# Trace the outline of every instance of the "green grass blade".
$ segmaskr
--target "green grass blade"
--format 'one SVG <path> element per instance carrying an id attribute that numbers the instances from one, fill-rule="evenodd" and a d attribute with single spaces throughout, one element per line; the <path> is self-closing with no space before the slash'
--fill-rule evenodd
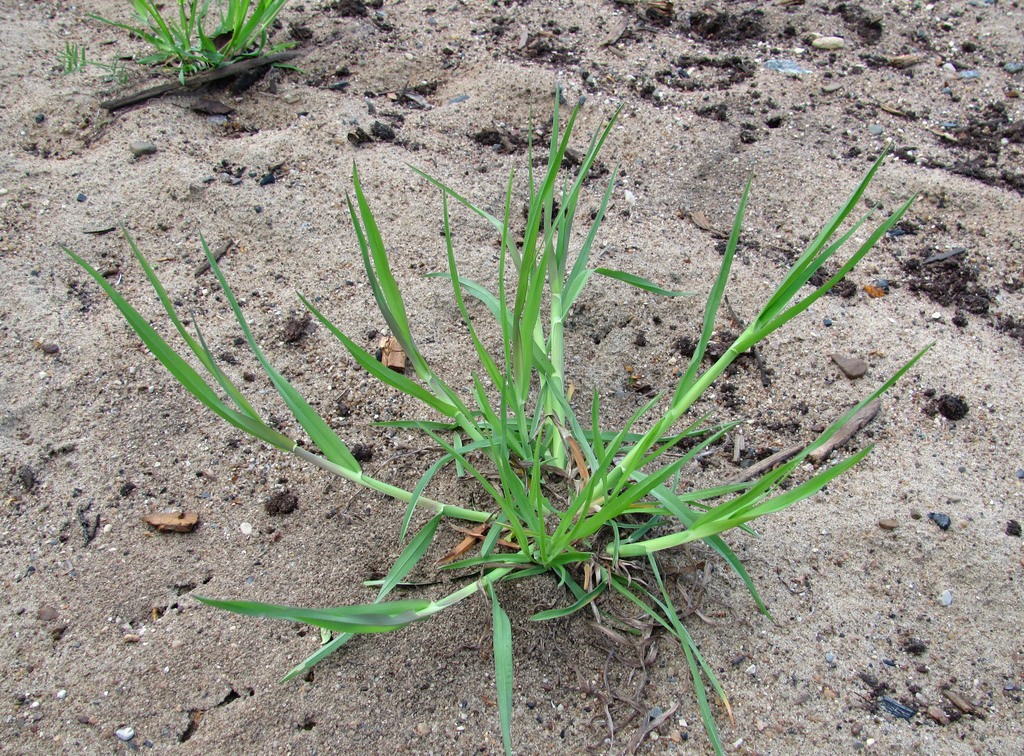
<path id="1" fill-rule="evenodd" d="M 571 605 L 567 607 L 561 607 L 539 612 L 530 617 L 530 621 L 542 621 L 560 618 L 574 613 L 587 606 L 603 593 L 607 587 L 608 582 L 602 582 L 595 588 L 581 597 Z"/>
<path id="2" fill-rule="evenodd" d="M 360 366 L 376 379 L 419 401 L 437 411 L 449 417 L 455 417 L 459 414 L 457 408 L 432 393 L 403 374 L 384 366 L 380 361 L 345 335 L 304 296 L 300 294 L 299 299 L 303 304 L 343 345 Z"/>
<path id="3" fill-rule="evenodd" d="M 512 630 L 510 621 L 505 611 L 500 606 L 493 585 L 489 591 L 492 604 L 493 644 L 496 683 L 500 723 L 505 754 L 512 754 L 511 733 L 512 699 L 514 670 L 513 663 Z"/>
<path id="4" fill-rule="evenodd" d="M 646 279 L 629 273 L 603 268 L 596 268 L 594 272 L 603 276 L 626 283 L 636 288 L 663 296 L 670 297 L 693 296 L 693 292 L 684 292 L 668 290 L 658 286 Z"/>
<path id="5" fill-rule="evenodd" d="M 209 371 L 240 410 L 254 418 L 259 419 L 259 415 L 244 397 L 234 383 L 230 381 L 216 363 L 200 336 L 199 345 L 185 329 L 168 295 L 155 271 L 141 251 L 134 239 L 126 229 L 121 228 L 134 255 L 143 269 L 173 325 L 181 337 L 204 366 Z M 194 323 L 198 333 L 198 323 Z"/>
<path id="6" fill-rule="evenodd" d="M 244 615 L 302 623 L 338 632 L 361 633 L 375 633 L 388 632 L 402 628 L 413 622 L 423 618 L 420 613 L 429 608 L 432 602 L 418 599 L 411 599 L 382 603 L 318 609 L 310 609 L 250 601 L 234 600 L 220 600 L 197 596 L 197 600 L 213 607 Z"/>
<path id="7" fill-rule="evenodd" d="M 294 451 L 297 443 L 268 426 L 258 419 L 232 409 L 223 403 L 206 381 L 192 368 L 120 294 L 104 277 L 83 259 L 67 248 L 62 249 L 96 281 L 123 315 L 128 323 L 150 351 L 164 366 L 178 382 L 204 405 L 231 424 L 249 434 L 285 451 Z"/>
<path id="8" fill-rule="evenodd" d="M 294 667 L 279 681 L 283 683 L 302 675 L 306 673 L 321 661 L 336 651 L 356 635 L 353 633 L 341 633 L 325 644 L 302 662 Z"/>
<path id="9" fill-rule="evenodd" d="M 302 396 L 271 364 L 259 347 L 228 283 L 214 256 L 203 240 L 203 247 L 212 269 L 253 353 L 296 419 L 327 459 L 351 470 L 360 470 L 359 465 L 346 446 L 325 421 L 308 403 Z"/>
<path id="10" fill-rule="evenodd" d="M 439 523 L 442 519 L 441 515 L 436 515 L 424 525 L 399 556 L 385 577 L 377 598 L 378 601 L 385 596 L 412 571 L 429 548 Z"/>

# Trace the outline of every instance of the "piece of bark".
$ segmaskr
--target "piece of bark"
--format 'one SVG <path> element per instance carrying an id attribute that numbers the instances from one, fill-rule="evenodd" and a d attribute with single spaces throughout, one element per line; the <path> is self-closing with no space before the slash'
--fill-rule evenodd
<path id="1" fill-rule="evenodd" d="M 202 73 L 187 79 L 184 83 L 174 82 L 153 87 L 122 98 L 101 102 L 100 107 L 112 112 L 159 96 L 191 91 L 212 82 L 258 68 L 290 60 L 298 56 L 298 51 L 284 51 L 277 53 L 243 60 Z"/>
<path id="2" fill-rule="evenodd" d="M 819 465 L 827 459 L 834 450 L 844 445 L 876 416 L 881 406 L 881 399 L 875 399 L 852 416 L 843 426 L 839 428 L 826 443 L 808 455 L 809 460 L 815 465 Z"/>
<path id="3" fill-rule="evenodd" d="M 192 531 L 198 523 L 200 517 L 195 512 L 159 513 L 147 515 L 140 519 L 160 532 L 174 532 L 187 533 Z"/>

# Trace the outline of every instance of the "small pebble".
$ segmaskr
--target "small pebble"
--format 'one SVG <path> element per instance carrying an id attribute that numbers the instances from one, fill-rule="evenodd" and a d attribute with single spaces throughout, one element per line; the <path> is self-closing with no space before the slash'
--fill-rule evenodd
<path id="1" fill-rule="evenodd" d="M 825 654 L 825 660 L 829 665 L 834 664 L 836 657 L 834 653 L 830 652 Z"/>
<path id="2" fill-rule="evenodd" d="M 812 72 L 794 61 L 782 59 L 771 59 L 762 64 L 766 69 L 790 76 L 797 76 L 810 73 Z"/>
<path id="3" fill-rule="evenodd" d="M 836 353 L 831 356 L 833 360 L 846 377 L 852 380 L 860 378 L 866 374 L 868 367 L 867 363 L 863 359 L 852 357 L 847 357 Z"/>
<path id="4" fill-rule="evenodd" d="M 418 737 L 424 737 L 429 734 L 431 729 L 429 724 L 424 722 L 420 722 L 414 727 L 414 731 Z"/>
<path id="5" fill-rule="evenodd" d="M 890 531 L 898 528 L 899 524 L 897 520 L 890 518 L 880 520 L 878 524 L 881 529 Z"/>
<path id="6" fill-rule="evenodd" d="M 44 122 L 46 117 L 45 114 L 39 113 L 34 117 L 35 123 L 40 124 Z"/>
<path id="7" fill-rule="evenodd" d="M 953 593 L 949 590 L 944 590 L 939 597 L 939 601 L 942 606 L 950 606 L 953 601 Z"/>
<path id="8" fill-rule="evenodd" d="M 37 612 L 38 619 L 45 621 L 52 621 L 58 618 L 59 614 L 58 610 L 49 606 L 41 606 Z"/>
<path id="9" fill-rule="evenodd" d="M 57 692 L 56 697 L 59 700 L 63 700 L 67 698 L 68 693 L 66 689 L 62 689 Z"/>
<path id="10" fill-rule="evenodd" d="M 133 141 L 130 145 L 130 150 L 135 157 L 145 156 L 154 154 L 158 151 L 156 146 L 153 142 L 139 140 L 141 141 Z"/>
<path id="11" fill-rule="evenodd" d="M 930 706 L 927 710 L 928 716 L 940 725 L 947 725 L 950 723 L 950 719 L 943 709 L 937 706 Z"/>
<path id="12" fill-rule="evenodd" d="M 1007 62 L 1003 67 L 1006 72 L 1013 74 L 1019 73 L 1024 71 L 1024 62 Z"/>
<path id="13" fill-rule="evenodd" d="M 977 79 L 981 77 L 980 71 L 970 70 L 966 70 L 961 72 L 960 73 L 960 78 L 965 79 Z"/>
<path id="14" fill-rule="evenodd" d="M 845 42 L 842 37 L 834 36 L 822 36 L 813 40 L 811 44 L 818 49 L 827 50 L 837 50 L 845 47 Z"/>
<path id="15" fill-rule="evenodd" d="M 83 193 L 79 193 L 76 198 L 79 203 L 84 202 L 87 200 L 87 196 Z"/>
<path id="16" fill-rule="evenodd" d="M 121 740 L 126 742 L 131 740 L 135 737 L 135 732 L 133 728 L 129 727 L 124 727 L 115 731 L 116 737 Z"/>
<path id="17" fill-rule="evenodd" d="M 955 65 L 949 62 L 945 62 L 941 67 L 942 72 L 946 74 L 956 74 L 956 69 Z"/>
<path id="18" fill-rule="evenodd" d="M 830 327 L 833 325 L 833 321 L 829 318 L 825 318 L 824 317 L 823 322 L 824 327 Z"/>
<path id="19" fill-rule="evenodd" d="M 752 664 L 745 670 L 748 675 L 752 676 L 756 676 L 757 668 L 755 664 Z"/>
<path id="20" fill-rule="evenodd" d="M 877 124 L 870 124 L 868 128 L 869 133 L 874 136 L 880 136 L 884 130 L 882 126 Z"/>
<path id="21" fill-rule="evenodd" d="M 1009 520 L 1006 526 L 1005 531 L 1006 535 L 1020 538 L 1022 535 L 1022 528 L 1021 523 L 1017 520 Z"/>
<path id="22" fill-rule="evenodd" d="M 240 530 L 242 534 L 248 536 L 252 535 L 254 529 L 252 524 L 246 522 L 240 523 Z"/>
<path id="23" fill-rule="evenodd" d="M 951 518 L 947 515 L 942 513 L 932 512 L 927 516 L 943 531 L 949 530 L 951 523 Z"/>

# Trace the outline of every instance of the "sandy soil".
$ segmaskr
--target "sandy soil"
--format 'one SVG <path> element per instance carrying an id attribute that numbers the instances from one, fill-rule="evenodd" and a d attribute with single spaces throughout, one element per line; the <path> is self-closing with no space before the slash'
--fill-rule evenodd
<path id="1" fill-rule="evenodd" d="M 370 383 L 322 327 L 290 333 L 301 290 L 368 348 L 384 324 L 372 305 L 342 202 L 356 160 L 386 236 L 427 355 L 451 381 L 468 380 L 468 342 L 444 283 L 421 275 L 444 267 L 438 195 L 407 167 L 422 166 L 486 207 L 499 208 L 509 170 L 525 171 L 524 134 L 547 117 L 556 82 L 570 104 L 586 94 L 580 144 L 621 103 L 625 109 L 602 160 L 622 170 L 599 245 L 602 263 L 698 293 L 672 302 L 597 281 L 572 320 L 569 366 L 582 397 L 597 388 L 614 420 L 670 384 L 720 259 L 716 229 L 728 229 L 747 173 L 757 177 L 729 299 L 738 317 L 751 316 L 793 259 L 891 139 L 895 149 L 867 196 L 887 209 L 918 192 L 907 218 L 850 277 L 843 296 L 828 297 L 763 345 L 772 384 L 766 389 L 753 362 L 741 361 L 698 407 L 720 419 L 744 418 L 744 462 L 809 437 L 928 342 L 936 345 L 885 401 L 881 414 L 852 445 L 877 444 L 867 461 L 816 498 L 759 524 L 760 539 L 731 536 L 774 616 L 760 616 L 739 581 L 701 548 L 678 559 L 709 562 L 707 591 L 689 626 L 729 692 L 736 723 L 721 717 L 722 736 L 734 753 L 1019 753 L 1024 751 L 1024 550 L 1017 521 L 1024 520 L 1021 354 L 1024 326 L 1022 287 L 1024 10 L 1006 0 L 917 3 L 677 2 L 671 19 L 611 1 L 477 2 L 291 3 L 274 39 L 300 38 L 299 72 L 275 71 L 245 90 L 204 92 L 234 110 L 225 117 L 194 111 L 198 95 L 167 97 L 109 115 L 98 103 L 168 79 L 128 61 L 123 85 L 96 67 L 64 76 L 56 63 L 67 40 L 86 46 L 90 60 L 108 63 L 144 47 L 86 14 L 126 17 L 125 3 L 90 1 L 4 3 L 0 9 L 0 266 L 2 565 L 0 742 L 9 753 L 94 753 L 146 749 L 195 753 L 463 753 L 500 751 L 489 641 L 490 610 L 482 599 L 400 633 L 355 641 L 306 680 L 277 684 L 284 672 L 319 646 L 319 634 L 290 624 L 246 620 L 201 606 L 191 593 L 322 606 L 369 600 L 361 581 L 387 569 L 396 554 L 401 504 L 334 481 L 227 428 L 193 402 L 144 350 L 102 293 L 59 249 L 63 243 L 88 258 L 161 327 L 157 303 L 115 226 L 125 224 L 233 375 L 289 434 L 297 429 L 255 368 L 209 272 L 198 274 L 200 233 L 213 244 L 234 243 L 222 262 L 271 358 L 352 443 L 372 447 L 368 470 L 408 486 L 431 460 L 423 440 L 371 426 L 373 420 L 412 416 L 416 408 Z M 564 597 L 552 581 L 508 586 L 516 655 L 514 742 L 519 753 L 623 753 L 644 725 L 630 705 L 641 677 L 582 616 L 542 625 L 527 618 Z M 644 715 L 679 708 L 639 749 L 642 753 L 707 751 L 681 651 L 663 638 L 637 702 Z M 457 212 L 457 246 L 467 274 L 490 280 L 496 247 L 488 229 Z M 201 524 L 192 534 L 154 534 L 139 518 L 175 508 L 199 512 Z M 729 443 L 687 474 L 706 483 L 737 473 Z M 849 381 L 829 358 L 835 352 L 867 360 L 867 377 Z M 297 496 L 296 511 L 272 516 L 265 505 L 283 491 Z M 846 46 L 830 51 L 811 46 L 807 34 L 841 35 Z M 883 696 L 915 710 L 908 722 L 883 709 Z M 479 493 L 464 483 L 439 494 L 469 502 Z M 790 60 L 808 72 L 791 77 L 764 64 Z M 606 667 L 614 738 L 600 697 Z M 155 154 L 133 156 L 135 141 L 152 142 Z M 595 181 L 584 202 L 596 208 L 601 188 Z M 438 553 L 460 537 L 445 532 Z M 946 531 L 928 513 L 950 517 Z"/>

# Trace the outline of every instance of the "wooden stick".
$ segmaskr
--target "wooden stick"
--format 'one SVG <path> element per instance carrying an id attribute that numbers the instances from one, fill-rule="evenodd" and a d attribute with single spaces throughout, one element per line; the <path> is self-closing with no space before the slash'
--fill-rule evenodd
<path id="1" fill-rule="evenodd" d="M 877 414 L 881 405 L 881 399 L 875 399 L 851 417 L 842 427 L 838 429 L 826 443 L 808 455 L 808 459 L 815 465 L 819 465 L 828 458 L 833 451 L 847 443 L 856 433 L 870 422 Z"/>
<path id="2" fill-rule="evenodd" d="M 100 103 L 100 107 L 112 112 L 166 94 L 177 94 L 190 91 L 215 81 L 258 68 L 290 60 L 298 56 L 298 51 L 285 51 L 277 53 L 243 60 L 191 77 L 183 83 L 169 83 L 150 88 L 125 97 Z"/>
<path id="3" fill-rule="evenodd" d="M 870 422 L 877 414 L 881 405 L 881 399 L 876 399 L 851 417 L 824 445 L 809 454 L 807 459 L 817 466 L 827 459 L 833 451 L 848 442 L 856 433 Z M 787 448 L 741 471 L 728 482 L 732 483 L 743 482 L 759 477 L 765 472 L 793 458 L 805 448 L 805 444 L 798 444 Z"/>

